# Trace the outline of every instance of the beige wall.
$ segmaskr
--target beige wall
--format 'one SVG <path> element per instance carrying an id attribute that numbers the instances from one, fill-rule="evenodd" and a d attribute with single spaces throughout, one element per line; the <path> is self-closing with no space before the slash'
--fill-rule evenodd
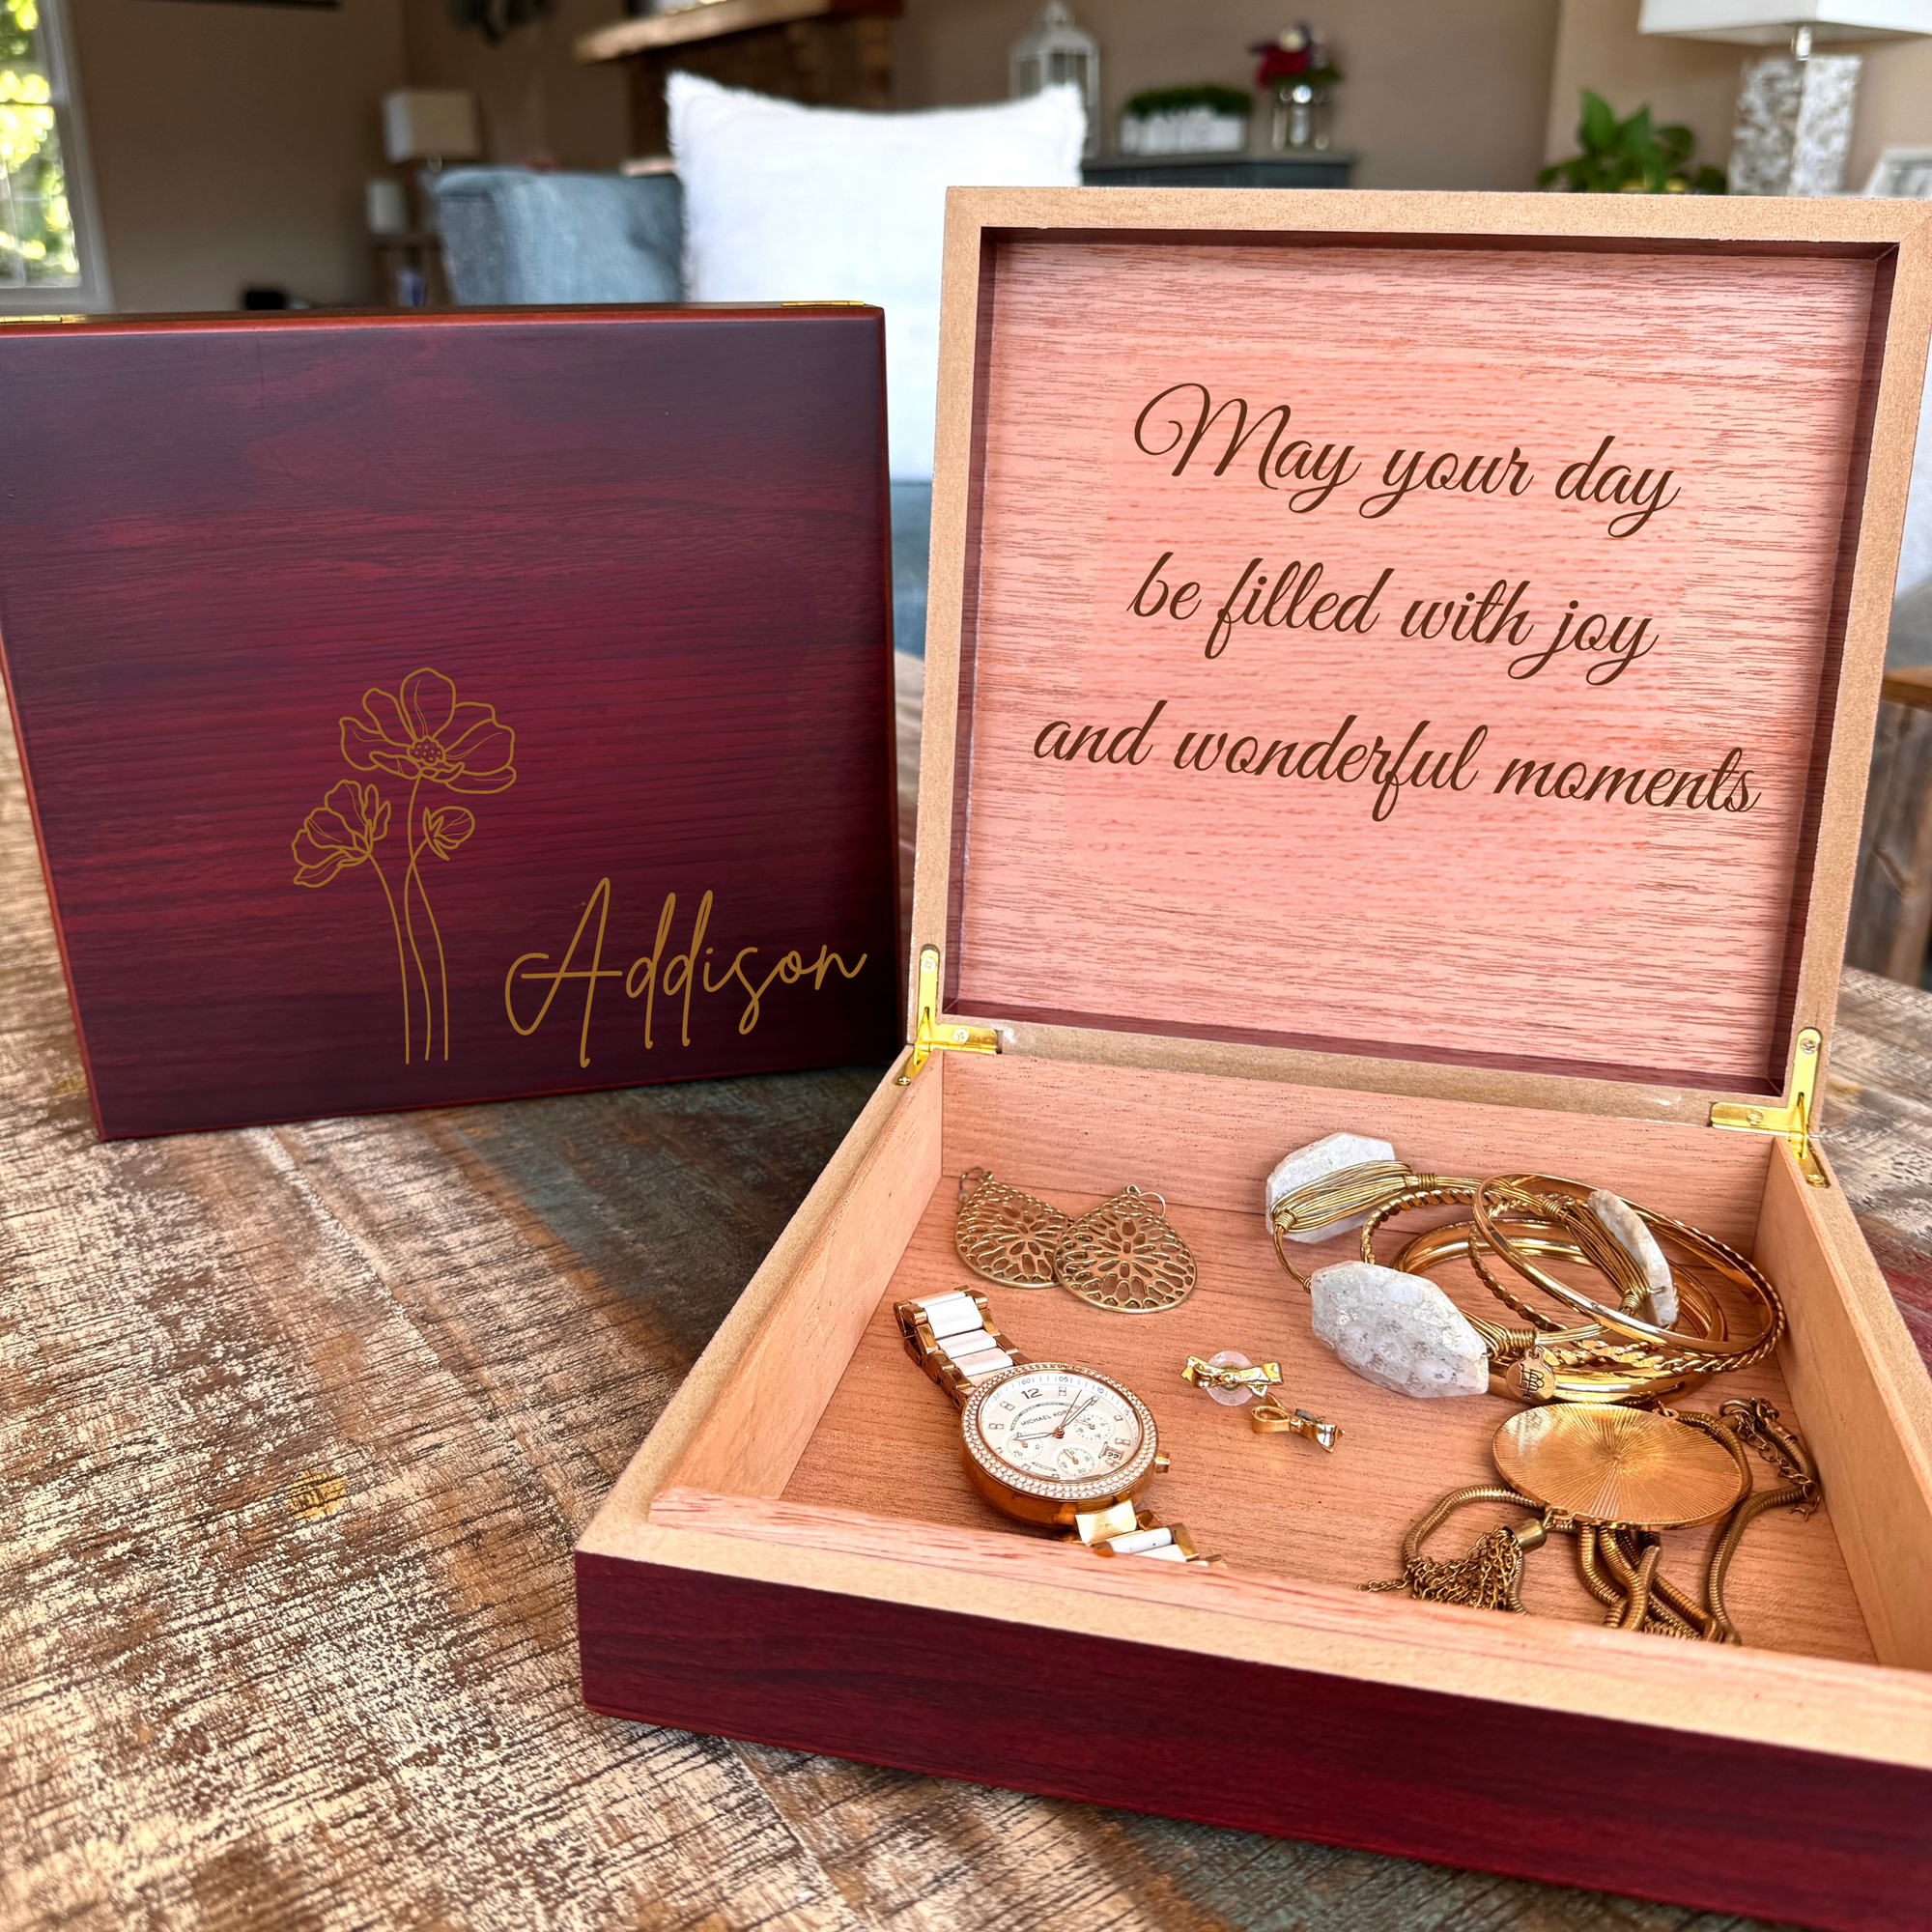
<path id="1" fill-rule="evenodd" d="M 446 0 L 400 0 L 412 85 L 470 89 L 478 96 L 490 159 L 508 163 L 545 155 L 571 168 L 614 169 L 628 153 L 626 76 L 618 64 L 580 65 L 570 55 L 574 39 L 621 15 L 621 0 L 554 0 L 551 14 L 492 47 L 472 31 L 459 31 L 450 21 Z"/>
<path id="2" fill-rule="evenodd" d="M 231 309 L 247 284 L 278 285 L 314 301 L 367 299 L 373 278 L 363 230 L 361 183 L 383 167 L 377 101 L 406 73 L 398 0 L 344 0 L 340 10 L 207 4 L 207 0 L 70 0 L 71 29 L 114 298 L 120 310 Z"/>
<path id="3" fill-rule="evenodd" d="M 1148 87 L 1209 81 L 1251 87 L 1254 60 L 1244 49 L 1303 13 L 1328 31 L 1346 80 L 1336 95 L 1336 143 L 1359 153 L 1355 185 L 1372 187 L 1517 188 L 1530 185 L 1542 156 L 1557 14 L 1549 0 L 1363 0 L 1304 9 L 1273 0 L 1072 0 L 1076 19 L 1100 42 L 1108 146 L 1122 100 Z M 898 35 L 900 105 L 951 104 L 1006 98 L 1009 45 L 1037 18 L 1042 0 L 910 0 Z"/>
<path id="4" fill-rule="evenodd" d="M 1747 50 L 1734 45 L 1643 36 L 1636 31 L 1641 0 L 1561 0 L 1546 150 L 1550 159 L 1575 151 L 1579 89 L 1587 86 L 1605 97 L 1621 115 L 1649 102 L 1657 122 L 1688 124 L 1698 136 L 1697 158 L 1721 166 L 1727 161 L 1741 69 Z M 1847 45 L 1864 58 L 1853 146 L 1844 185 L 1854 190 L 1861 187 L 1883 146 L 1932 145 L 1932 39 Z"/>
<path id="5" fill-rule="evenodd" d="M 404 84 L 471 88 L 479 97 L 490 157 L 516 161 L 546 153 L 569 167 L 614 168 L 627 152 L 625 78 L 616 67 L 582 68 L 569 57 L 573 37 L 618 14 L 618 0 L 556 0 L 552 15 L 494 47 L 451 25 L 444 0 L 343 0 L 339 9 L 213 4 L 209 0 L 69 0 L 74 51 L 115 304 L 122 311 L 234 309 L 245 285 L 276 285 L 308 301 L 338 303 L 372 299 L 375 277 L 364 226 L 363 182 L 390 169 L 381 150 L 380 97 Z"/>
<path id="6" fill-rule="evenodd" d="M 580 67 L 570 56 L 574 38 L 620 14 L 619 0 L 557 0 L 550 16 L 495 47 L 450 24 L 444 0 L 344 0 L 340 10 L 211 4 L 211 0 L 69 0 L 114 298 L 122 310 L 232 309 L 246 284 L 275 284 L 315 302 L 368 300 L 374 282 L 362 223 L 362 182 L 384 170 L 377 107 L 382 93 L 404 84 L 471 88 L 479 97 L 490 158 L 513 161 L 546 154 L 568 167 L 611 168 L 628 153 L 626 77 L 618 66 Z M 1525 186 L 1543 154 L 1556 17 L 1548 0 L 1355 0 L 1327 15 L 1348 79 L 1337 96 L 1336 141 L 1360 152 L 1360 185 Z M 1253 64 L 1244 47 L 1281 26 L 1280 0 L 1075 0 L 1078 16 L 1101 41 L 1109 129 L 1122 99 L 1147 86 L 1212 79 L 1247 86 Z M 1036 18 L 1041 0 L 912 0 L 897 29 L 898 99 L 905 107 L 1005 98 L 1008 45 Z"/>

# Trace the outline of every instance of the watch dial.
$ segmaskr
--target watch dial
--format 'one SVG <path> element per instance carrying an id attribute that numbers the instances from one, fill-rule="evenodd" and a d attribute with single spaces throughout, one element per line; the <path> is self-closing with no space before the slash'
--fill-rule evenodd
<path id="1" fill-rule="evenodd" d="M 1049 1481 L 1075 1483 L 1103 1477 L 1132 1462 L 1142 1445 L 1143 1432 L 1134 1410 L 1119 1392 L 1098 1379 L 1071 1369 L 1011 1375 L 985 1394 L 978 1412 L 978 1428 L 984 1442 L 999 1461 L 1025 1475 Z"/>

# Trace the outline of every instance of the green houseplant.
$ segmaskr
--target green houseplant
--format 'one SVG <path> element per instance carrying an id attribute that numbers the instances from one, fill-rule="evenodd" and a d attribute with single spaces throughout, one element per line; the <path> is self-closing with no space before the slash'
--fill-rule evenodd
<path id="1" fill-rule="evenodd" d="M 1647 105 L 1621 122 L 1604 98 L 1586 88 L 1581 91 L 1581 116 L 1577 132 L 1580 153 L 1541 169 L 1537 178 L 1539 187 L 1560 183 L 1565 189 L 1577 192 L 1723 193 L 1727 189 L 1723 172 L 1708 164 L 1690 168 L 1695 137 L 1690 128 L 1676 125 L 1653 129 Z"/>

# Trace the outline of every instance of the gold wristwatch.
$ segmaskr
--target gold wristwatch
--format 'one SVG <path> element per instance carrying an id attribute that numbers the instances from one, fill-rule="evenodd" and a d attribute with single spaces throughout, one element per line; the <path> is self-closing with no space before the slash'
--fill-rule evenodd
<path id="1" fill-rule="evenodd" d="M 959 1406 L 966 1471 L 978 1492 L 998 1510 L 1022 1520 L 1073 1527 L 1080 1540 L 1103 1555 L 1138 1555 L 1174 1562 L 1220 1564 L 1197 1553 L 1183 1524 L 1161 1525 L 1135 1502 L 1154 1475 L 1168 1468 L 1151 1413 L 1131 1389 L 1090 1368 L 1072 1363 L 1025 1361 L 993 1323 L 982 1294 L 962 1290 L 895 1304 L 895 1314 L 909 1355 Z"/>

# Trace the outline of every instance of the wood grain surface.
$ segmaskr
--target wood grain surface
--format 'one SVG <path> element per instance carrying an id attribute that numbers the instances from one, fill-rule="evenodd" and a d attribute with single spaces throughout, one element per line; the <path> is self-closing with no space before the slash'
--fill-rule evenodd
<path id="1" fill-rule="evenodd" d="M 0 1483 L 6 1515 L 0 1623 L 0 1924 L 86 1928 L 626 1927 L 995 1928 L 1432 1928 L 1711 1932 L 1742 1921 L 923 1778 L 590 1717 L 579 1706 L 570 1582 L 571 1544 L 874 1085 L 877 1068 L 749 1078 L 110 1146 L 95 1142 L 12 750 L 0 773 Z M 1925 1352 L 1932 1345 L 1932 996 L 1848 975 L 1832 1098 L 1832 1151 Z M 1481 1778 L 1482 1767 L 1443 1740 L 1444 1772 Z"/>
<path id="2" fill-rule="evenodd" d="M 1888 676 L 1878 717 L 1846 953 L 1847 962 L 1913 985 L 1919 983 L 1932 925 L 1932 668 L 1920 667 Z"/>

